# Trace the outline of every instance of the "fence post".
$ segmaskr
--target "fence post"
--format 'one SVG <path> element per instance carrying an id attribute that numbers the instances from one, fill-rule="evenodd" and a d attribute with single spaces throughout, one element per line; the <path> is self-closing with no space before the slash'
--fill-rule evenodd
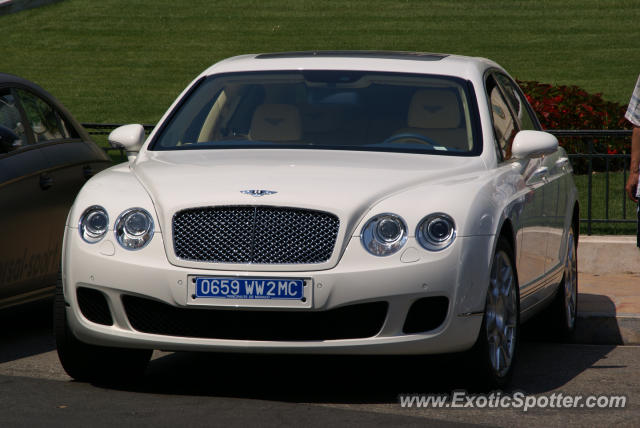
<path id="1" fill-rule="evenodd" d="M 606 167 L 605 184 L 605 219 L 609 221 L 609 175 L 610 163 L 610 159 L 608 156 L 605 160 Z"/>
<path id="2" fill-rule="evenodd" d="M 592 186 L 593 164 L 593 157 L 594 152 L 593 141 L 593 136 L 589 140 L 589 146 L 588 155 L 589 153 L 588 162 L 588 186 L 587 219 L 587 235 L 591 235 L 592 221 Z"/>

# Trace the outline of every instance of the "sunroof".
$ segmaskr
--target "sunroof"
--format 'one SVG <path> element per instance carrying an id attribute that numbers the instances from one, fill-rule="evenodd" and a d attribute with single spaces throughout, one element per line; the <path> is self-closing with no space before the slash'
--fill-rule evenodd
<path id="1" fill-rule="evenodd" d="M 416 52 L 390 51 L 356 51 L 311 51 L 289 52 L 283 52 L 263 54 L 256 56 L 257 59 L 297 58 L 319 57 L 322 58 L 364 58 L 387 59 L 412 60 L 433 61 L 437 61 L 449 56 L 445 54 L 440 54 Z"/>

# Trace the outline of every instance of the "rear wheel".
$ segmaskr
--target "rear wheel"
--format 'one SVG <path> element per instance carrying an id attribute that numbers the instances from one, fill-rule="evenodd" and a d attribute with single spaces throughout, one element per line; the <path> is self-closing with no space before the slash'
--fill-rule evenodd
<path id="1" fill-rule="evenodd" d="M 58 355 L 61 363 L 68 375 L 79 381 L 106 383 L 129 383 L 142 376 L 150 359 L 152 350 L 145 350 L 105 347 L 87 344 L 77 339 L 69 328 L 66 316 L 66 306 L 64 298 L 61 278 L 59 276 L 54 303 L 54 330 Z"/>
<path id="2" fill-rule="evenodd" d="M 484 386 L 491 388 L 501 388 L 508 384 L 511 378 L 516 358 L 516 354 L 520 331 L 519 299 L 518 284 L 512 249 L 507 240 L 500 237 L 493 258 L 483 320 L 477 341 L 471 354 Z"/>
<path id="3" fill-rule="evenodd" d="M 575 331 L 577 318 L 578 290 L 577 246 L 575 239 L 575 232 L 572 227 L 569 231 L 563 279 L 559 287 L 554 301 L 551 306 L 552 316 L 551 320 L 554 331 L 556 331 L 560 339 L 569 339 Z"/>

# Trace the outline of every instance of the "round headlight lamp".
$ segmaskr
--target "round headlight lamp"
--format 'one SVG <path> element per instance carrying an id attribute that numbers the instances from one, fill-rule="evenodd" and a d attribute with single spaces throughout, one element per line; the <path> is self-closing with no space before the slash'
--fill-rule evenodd
<path id="1" fill-rule="evenodd" d="M 114 229 L 115 235 L 117 240 L 122 247 L 129 250 L 137 250 L 146 246 L 153 236 L 154 232 L 154 224 L 151 215 L 145 210 L 141 208 L 135 208 L 124 211 L 116 221 Z"/>
<path id="2" fill-rule="evenodd" d="M 381 242 L 387 243 L 391 243 L 395 242 L 402 237 L 403 231 L 403 226 L 402 222 L 395 218 L 391 217 L 383 217 L 377 224 L 375 230 L 376 238 Z"/>
<path id="3" fill-rule="evenodd" d="M 366 223 L 361 232 L 361 241 L 366 250 L 372 254 L 378 256 L 387 256 L 396 252 L 403 246 L 407 239 L 407 226 L 402 218 L 394 214 L 385 213 L 375 216 Z"/>
<path id="4" fill-rule="evenodd" d="M 428 250 L 435 251 L 439 251 L 445 249 L 454 241 L 456 234 L 455 223 L 451 217 L 442 213 L 437 213 L 426 216 L 419 224 L 416 231 L 416 237 L 421 246 Z"/>
<path id="5" fill-rule="evenodd" d="M 108 229 L 109 220 L 107 212 L 103 207 L 95 205 L 97 206 L 92 206 L 86 209 L 81 216 L 79 223 L 79 232 L 83 240 L 88 243 L 97 243 L 104 237 Z"/>

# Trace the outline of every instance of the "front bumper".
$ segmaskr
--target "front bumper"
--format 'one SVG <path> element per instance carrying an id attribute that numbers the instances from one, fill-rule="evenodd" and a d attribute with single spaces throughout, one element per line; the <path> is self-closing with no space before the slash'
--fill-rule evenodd
<path id="1" fill-rule="evenodd" d="M 161 234 L 157 233 L 148 246 L 139 251 L 126 251 L 108 238 L 97 244 L 88 244 L 81 240 L 76 229 L 68 227 L 65 232 L 65 245 L 63 257 L 63 283 L 69 326 L 78 339 L 95 345 L 173 350 L 284 353 L 366 354 L 427 354 L 462 351 L 470 348 L 478 336 L 487 288 L 493 236 L 458 237 L 452 246 L 441 252 L 429 252 L 421 248 L 413 238 L 409 239 L 404 249 L 391 256 L 383 258 L 372 256 L 363 249 L 358 237 L 352 238 L 337 266 L 329 270 L 294 272 L 219 271 L 178 267 L 170 264 L 166 256 Z M 154 303 L 172 313 L 186 314 L 223 311 L 222 323 L 251 311 L 259 312 L 269 319 L 299 314 L 314 313 L 321 324 L 325 314 L 367 303 L 384 302 L 387 309 L 378 331 L 367 337 L 327 339 L 300 336 L 292 340 L 255 340 L 244 336 L 220 338 L 157 332 L 162 330 L 141 331 L 125 302 L 141 298 L 151 304 L 150 314 L 154 314 Z M 219 276 L 244 276 L 270 278 L 307 278 L 312 286 L 312 298 L 299 305 L 274 301 L 249 301 L 253 307 L 209 300 L 203 303 L 193 300 L 189 281 L 194 275 Z M 410 308 L 416 301 L 430 297 L 447 297 L 448 305 L 443 322 L 429 331 L 408 334 L 403 331 Z M 78 288 L 97 290 L 104 296 L 112 321 L 111 326 L 90 321 L 79 307 Z M 261 329 L 268 332 L 272 327 L 277 334 L 278 324 Z"/>

